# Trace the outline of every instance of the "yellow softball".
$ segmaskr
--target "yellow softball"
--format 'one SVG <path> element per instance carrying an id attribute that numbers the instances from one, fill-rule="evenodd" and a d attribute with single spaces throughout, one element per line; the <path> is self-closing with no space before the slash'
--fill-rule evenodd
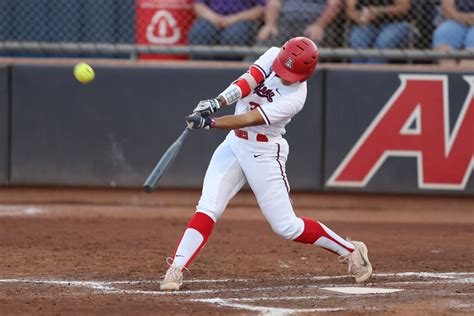
<path id="1" fill-rule="evenodd" d="M 75 64 L 74 70 L 73 72 L 76 79 L 80 82 L 84 84 L 91 82 L 94 78 L 95 77 L 95 73 L 92 67 L 86 63 L 80 63 L 76 65 Z"/>

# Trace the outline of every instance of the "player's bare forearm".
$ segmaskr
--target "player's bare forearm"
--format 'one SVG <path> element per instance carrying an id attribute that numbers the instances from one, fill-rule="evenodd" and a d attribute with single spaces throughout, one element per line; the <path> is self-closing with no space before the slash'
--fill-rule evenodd
<path id="1" fill-rule="evenodd" d="M 237 129 L 252 126 L 264 125 L 266 123 L 258 110 L 253 110 L 241 115 L 231 115 L 215 118 L 214 128 L 229 130 Z"/>
<path id="2" fill-rule="evenodd" d="M 219 96 L 215 98 L 218 100 L 221 107 L 228 105 L 226 100 L 223 96 L 219 95 Z"/>

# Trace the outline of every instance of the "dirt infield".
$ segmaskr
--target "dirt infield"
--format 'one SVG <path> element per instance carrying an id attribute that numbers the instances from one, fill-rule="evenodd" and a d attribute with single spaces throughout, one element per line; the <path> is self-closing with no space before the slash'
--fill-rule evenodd
<path id="1" fill-rule="evenodd" d="M 343 235 L 365 241 L 369 248 L 375 275 L 369 284 L 362 286 L 364 290 L 379 288 L 402 290 L 394 293 L 368 294 L 349 294 L 332 290 L 348 291 L 355 286 L 334 255 L 312 246 L 288 242 L 276 236 L 261 215 L 251 193 L 241 193 L 235 198 L 218 223 L 208 244 L 185 275 L 186 281 L 183 291 L 169 294 L 159 290 L 159 280 L 166 270 L 165 258 L 172 253 L 199 196 L 197 191 L 162 191 L 147 196 L 137 190 L 52 189 L 1 189 L 0 198 L 0 314 L 157 314 L 222 313 L 245 314 L 330 313 L 334 315 L 359 314 L 423 315 L 434 314 L 474 314 L 474 198 L 351 195 L 347 194 L 293 194 L 292 198 L 298 214 L 320 220 Z"/>

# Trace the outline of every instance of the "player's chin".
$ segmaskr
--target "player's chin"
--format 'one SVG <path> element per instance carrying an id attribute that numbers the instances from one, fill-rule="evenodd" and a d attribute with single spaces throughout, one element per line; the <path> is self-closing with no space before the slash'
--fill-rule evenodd
<path id="1" fill-rule="evenodd" d="M 290 81 L 282 79 L 281 80 L 282 84 L 287 86 L 290 85 L 294 84 L 295 83 L 300 82 L 298 81 Z"/>

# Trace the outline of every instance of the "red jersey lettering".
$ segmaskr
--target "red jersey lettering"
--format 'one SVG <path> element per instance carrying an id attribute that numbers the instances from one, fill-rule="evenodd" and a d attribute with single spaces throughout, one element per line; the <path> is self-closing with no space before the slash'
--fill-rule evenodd
<path id="1" fill-rule="evenodd" d="M 447 90 L 447 76 L 419 75 L 401 75 L 401 84 L 399 88 L 370 125 L 327 182 L 331 186 L 347 186 L 364 187 L 383 164 L 388 157 L 416 157 L 418 161 L 418 184 L 420 188 L 433 189 L 464 189 L 474 167 L 474 77 L 464 77 L 471 87 L 452 131 L 449 128 L 449 108 Z M 415 128 L 411 128 L 412 123 L 417 123 Z"/>

